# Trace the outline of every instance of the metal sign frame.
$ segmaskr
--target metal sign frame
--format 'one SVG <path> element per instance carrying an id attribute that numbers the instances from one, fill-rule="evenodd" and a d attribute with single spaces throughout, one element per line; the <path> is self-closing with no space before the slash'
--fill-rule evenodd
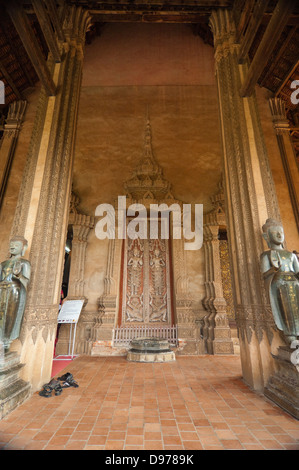
<path id="1" fill-rule="evenodd" d="M 77 325 L 84 302 L 84 300 L 65 300 L 59 312 L 58 319 L 58 324 L 70 324 L 70 330 L 69 341 L 68 354 L 73 360 Z M 63 355 L 55 357 L 55 360 L 65 360 L 63 359 L 57 359 Z M 74 329 L 72 328 L 74 324 Z"/>

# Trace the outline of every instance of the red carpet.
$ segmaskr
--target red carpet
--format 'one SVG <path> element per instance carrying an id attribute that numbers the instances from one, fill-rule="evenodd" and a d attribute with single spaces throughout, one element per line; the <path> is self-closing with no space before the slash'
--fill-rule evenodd
<path id="1" fill-rule="evenodd" d="M 60 356 L 59 359 L 55 358 L 53 360 L 52 366 L 52 370 L 51 377 L 53 377 L 68 366 L 75 358 L 75 356 L 72 360 L 71 356 Z"/>

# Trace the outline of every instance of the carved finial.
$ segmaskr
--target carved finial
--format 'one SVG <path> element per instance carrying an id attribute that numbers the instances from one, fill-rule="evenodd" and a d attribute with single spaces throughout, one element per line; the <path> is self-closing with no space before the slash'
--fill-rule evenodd
<path id="1" fill-rule="evenodd" d="M 163 178 L 162 169 L 155 160 L 152 147 L 152 136 L 151 125 L 149 117 L 149 107 L 147 106 L 146 124 L 144 142 L 144 149 L 142 157 L 133 172 L 132 176 L 125 184 L 125 188 L 128 193 L 138 195 L 138 199 L 149 193 L 154 196 L 158 191 L 159 195 L 161 192 L 165 195 L 170 189 L 170 183 Z"/>

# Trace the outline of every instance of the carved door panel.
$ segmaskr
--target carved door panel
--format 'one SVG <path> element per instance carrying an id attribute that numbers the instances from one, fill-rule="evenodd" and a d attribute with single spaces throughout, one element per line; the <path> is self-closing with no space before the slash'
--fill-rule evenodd
<path id="1" fill-rule="evenodd" d="M 144 240 L 140 239 L 133 240 L 127 239 L 125 243 L 123 266 L 122 309 L 122 313 L 121 324 L 128 324 L 136 322 L 145 324 L 154 323 L 171 324 L 172 315 L 171 288 L 171 277 L 169 245 L 169 240 L 160 239 L 152 240 L 148 239 Z"/>

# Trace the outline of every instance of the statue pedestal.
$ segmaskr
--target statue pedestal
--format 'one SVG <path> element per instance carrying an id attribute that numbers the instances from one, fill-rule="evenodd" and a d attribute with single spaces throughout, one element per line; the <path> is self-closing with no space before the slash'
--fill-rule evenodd
<path id="1" fill-rule="evenodd" d="M 31 385 L 23 380 L 19 378 L 19 371 L 24 365 L 20 363 L 20 359 L 17 353 L 13 352 L 9 352 L 0 357 L 0 419 L 1 419 L 10 412 L 26 400 L 30 396 Z"/>
<path id="2" fill-rule="evenodd" d="M 297 419 L 299 419 L 299 372 L 294 364 L 291 363 L 290 356 L 295 351 L 287 347 L 279 347 L 277 356 L 273 355 L 277 366 L 277 371 L 269 380 L 264 392 L 265 396 L 270 399 Z"/>
<path id="3" fill-rule="evenodd" d="M 138 338 L 131 341 L 131 348 L 128 352 L 127 356 L 127 360 L 131 362 L 170 362 L 175 361 L 175 353 L 171 350 L 170 350 L 168 341 L 157 338 L 145 338 Z"/>

